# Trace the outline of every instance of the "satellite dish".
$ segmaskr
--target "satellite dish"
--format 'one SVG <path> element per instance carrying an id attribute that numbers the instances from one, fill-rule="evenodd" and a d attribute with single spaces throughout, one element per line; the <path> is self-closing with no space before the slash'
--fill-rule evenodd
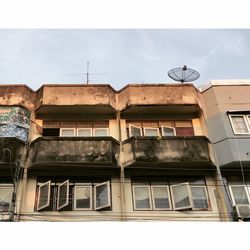
<path id="1" fill-rule="evenodd" d="M 174 80 L 182 83 L 187 82 L 191 82 L 197 80 L 200 76 L 200 74 L 196 71 L 190 68 L 186 68 L 188 67 L 185 65 L 181 68 L 176 68 L 172 69 L 168 72 L 168 76 L 172 79 Z"/>

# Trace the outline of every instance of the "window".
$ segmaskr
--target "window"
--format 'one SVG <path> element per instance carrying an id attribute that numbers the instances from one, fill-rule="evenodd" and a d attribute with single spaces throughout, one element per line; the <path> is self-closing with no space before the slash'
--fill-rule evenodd
<path id="1" fill-rule="evenodd" d="M 8 185 L 4 186 L 6 185 L 1 185 L 0 188 L 0 212 L 4 212 L 9 211 L 11 203 L 13 190 L 13 186 Z"/>
<path id="2" fill-rule="evenodd" d="M 189 136 L 194 136 L 194 130 L 192 120 L 158 120 L 130 120 L 126 122 L 126 126 L 127 132 L 128 137 L 135 136 Z"/>
<path id="3" fill-rule="evenodd" d="M 95 192 L 95 209 L 98 210 L 105 208 L 110 207 L 110 184 L 109 182 L 105 182 L 94 186 Z"/>
<path id="4" fill-rule="evenodd" d="M 92 136 L 108 136 L 108 128 L 81 128 L 77 129 L 73 128 L 61 128 L 60 131 L 60 136 L 65 137 L 70 137 L 77 136 L 82 137 L 87 136 L 85 137 Z"/>
<path id="5" fill-rule="evenodd" d="M 135 186 L 133 187 L 134 197 L 134 206 L 135 210 L 151 210 L 152 204 L 151 206 L 150 188 L 149 186 Z"/>
<path id="6" fill-rule="evenodd" d="M 159 136 L 159 129 L 157 128 L 144 128 L 144 136 Z"/>
<path id="7" fill-rule="evenodd" d="M 250 204 L 249 193 L 250 190 L 248 186 L 242 185 L 230 185 L 229 187 L 232 198 L 234 205 L 239 205 Z"/>
<path id="8" fill-rule="evenodd" d="M 74 193 L 74 210 L 92 210 L 92 186 L 90 186 L 82 184 L 83 185 L 79 184 L 75 186 Z"/>
<path id="9" fill-rule="evenodd" d="M 142 136 L 142 131 L 141 127 L 140 127 L 133 125 L 129 124 L 129 135 L 132 136 Z"/>
<path id="10" fill-rule="evenodd" d="M 175 128 L 171 127 L 167 127 L 163 126 L 161 127 L 162 131 L 162 136 L 175 136 L 176 134 Z"/>
<path id="11" fill-rule="evenodd" d="M 80 128 L 78 129 L 77 130 L 77 136 L 84 137 L 92 136 L 92 129 L 90 128 Z"/>
<path id="12" fill-rule="evenodd" d="M 75 129 L 73 128 L 61 128 L 60 132 L 60 136 L 65 137 L 71 137 L 75 136 Z"/>
<path id="13" fill-rule="evenodd" d="M 110 181 L 100 183 L 96 182 L 91 183 L 77 182 L 73 180 L 59 181 L 48 180 L 48 182 L 38 183 L 37 193 L 38 191 L 37 206 L 36 204 L 37 211 L 60 211 L 83 210 L 101 210 L 103 209 L 108 210 L 111 208 L 111 204 Z M 94 196 L 92 195 L 94 192 Z"/>
<path id="14" fill-rule="evenodd" d="M 59 210 L 68 205 L 69 201 L 69 180 L 66 181 L 60 185 L 58 187 L 57 208 L 57 210 Z"/>
<path id="15" fill-rule="evenodd" d="M 50 200 L 50 193 L 51 181 L 49 181 L 43 184 L 39 185 L 38 192 L 38 198 L 37 209 L 38 211 L 43 209 L 49 206 Z"/>
<path id="16" fill-rule="evenodd" d="M 250 134 L 250 122 L 249 115 L 231 115 L 229 116 L 234 133 L 235 134 Z"/>
<path id="17" fill-rule="evenodd" d="M 173 200 L 173 206 L 175 210 L 181 210 L 189 208 L 192 208 L 192 203 L 191 199 L 189 183 L 181 183 L 183 184 L 173 185 L 172 184 L 171 189 Z"/>
<path id="18" fill-rule="evenodd" d="M 93 128 L 93 136 L 108 136 L 108 128 Z"/>
<path id="19" fill-rule="evenodd" d="M 163 186 L 158 185 L 160 186 L 151 186 L 153 201 L 153 206 L 154 210 L 166 210 L 171 209 L 170 199 L 169 188 L 170 187 L 161 185 Z"/>
<path id="20" fill-rule="evenodd" d="M 132 182 L 133 202 L 134 210 L 184 210 L 188 209 L 197 210 L 205 210 L 209 209 L 208 195 L 206 186 L 205 181 L 203 179 L 199 180 L 179 183 L 181 181 L 170 182 L 166 180 L 162 181 L 143 181 L 143 180 Z"/>

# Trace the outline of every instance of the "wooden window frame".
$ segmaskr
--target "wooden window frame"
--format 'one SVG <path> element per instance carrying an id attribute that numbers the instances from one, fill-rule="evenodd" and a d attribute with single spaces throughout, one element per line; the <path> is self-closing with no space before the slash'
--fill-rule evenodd
<path id="1" fill-rule="evenodd" d="M 12 204 L 12 197 L 14 189 L 13 185 L 9 184 L 0 184 L 0 189 L 11 189 L 11 197 L 10 198 L 9 207 L 7 211 L 9 211 Z M 1 210 L 0 212 L 2 212 Z"/>
<path id="2" fill-rule="evenodd" d="M 208 193 L 206 185 L 191 185 L 189 184 L 191 192 L 192 201 L 193 205 L 192 210 L 196 210 L 199 211 L 204 210 L 208 210 L 210 208 L 210 204 L 209 200 Z M 206 198 L 208 207 L 206 208 L 195 208 L 194 205 L 192 191 L 191 189 L 193 188 L 203 188 L 205 191 Z"/>

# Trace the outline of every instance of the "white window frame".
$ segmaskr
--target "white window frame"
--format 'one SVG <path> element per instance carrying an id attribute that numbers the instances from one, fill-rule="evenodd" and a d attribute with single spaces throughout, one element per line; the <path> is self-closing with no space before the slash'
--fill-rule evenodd
<path id="1" fill-rule="evenodd" d="M 168 128 L 173 129 L 174 133 L 174 136 L 176 136 L 176 129 L 174 127 L 168 126 L 161 126 L 161 130 L 163 138 L 164 136 L 168 136 L 166 135 L 164 135 L 164 128 Z"/>
<path id="2" fill-rule="evenodd" d="M 49 206 L 50 202 L 51 185 L 51 180 L 50 180 L 46 182 L 40 185 L 39 185 L 38 189 L 38 193 L 37 206 L 37 211 L 39 211 Z M 48 191 L 47 202 L 46 204 L 41 207 L 39 207 L 40 199 L 40 191 L 43 186 L 47 186 L 45 185 L 49 185 Z"/>
<path id="3" fill-rule="evenodd" d="M 193 208 L 193 204 L 192 195 L 190 187 L 189 182 L 184 182 L 186 183 L 182 183 L 173 185 L 170 186 L 171 190 L 171 194 L 173 203 L 173 209 L 177 211 L 180 210 L 190 209 L 190 208 L 192 209 Z M 181 185 L 185 185 L 187 186 L 187 190 L 190 203 L 190 206 L 178 207 L 177 209 L 175 206 L 175 198 L 173 190 L 173 188 L 179 186 L 183 186 Z"/>
<path id="4" fill-rule="evenodd" d="M 66 181 L 59 185 L 58 184 L 57 199 L 57 210 L 59 210 L 67 206 L 68 206 L 69 202 L 69 180 L 66 180 Z M 67 189 L 66 202 L 60 206 L 59 205 L 60 192 L 60 188 L 65 185 L 66 183 L 67 185 Z"/>
<path id="5" fill-rule="evenodd" d="M 90 136 L 93 136 L 93 133 L 92 128 L 77 128 L 76 135 L 77 136 L 79 137 L 78 132 L 82 130 L 89 130 L 90 132 Z M 82 137 L 82 136 L 81 135 L 81 137 Z"/>
<path id="6" fill-rule="evenodd" d="M 153 210 L 172 210 L 171 196 L 170 195 L 169 185 L 151 185 L 152 201 L 153 206 Z M 154 187 L 159 188 L 167 188 L 167 192 L 169 204 L 169 208 L 156 208 L 155 206 L 155 202 L 153 188 L 156 188 Z"/>
<path id="7" fill-rule="evenodd" d="M 74 210 L 92 210 L 93 208 L 93 204 L 92 206 L 93 202 L 92 186 L 90 183 L 89 185 L 85 184 L 76 184 L 74 187 Z M 90 190 L 90 207 L 88 208 L 76 208 L 76 189 L 79 188 L 89 188 Z"/>
<path id="8" fill-rule="evenodd" d="M 76 136 L 76 129 L 74 128 L 60 128 L 60 137 L 72 137 L 70 136 L 66 136 L 62 135 L 62 132 L 65 130 L 74 130 L 74 135 L 72 136 Z"/>
<path id="9" fill-rule="evenodd" d="M 230 121 L 234 134 L 239 135 L 243 135 L 250 134 L 250 124 L 246 117 L 248 117 L 249 120 L 250 115 L 236 114 L 229 114 L 229 117 Z M 244 133 L 240 133 L 236 132 L 234 126 L 233 122 L 232 117 L 240 117 L 238 116 L 242 116 L 245 122 L 248 132 Z"/>
<path id="10" fill-rule="evenodd" d="M 1 184 L 0 187 L 0 189 L 11 189 L 11 195 L 10 199 L 9 208 L 7 211 L 9 211 L 10 207 L 11 209 L 12 201 L 12 196 L 14 189 L 13 185 L 7 184 Z"/>
<path id="11" fill-rule="evenodd" d="M 104 136 L 109 136 L 109 128 L 93 128 L 93 131 L 92 136 L 97 137 L 103 137 L 101 136 L 96 136 L 95 133 L 96 130 L 106 130 L 107 131 L 107 135 Z"/>
<path id="12" fill-rule="evenodd" d="M 94 209 L 97 210 L 102 210 L 100 209 L 111 207 L 111 199 L 110 195 L 111 197 L 110 186 L 110 181 L 106 181 L 106 182 L 99 183 L 94 185 Z M 108 189 L 108 200 L 107 205 L 105 205 L 97 207 L 96 204 L 97 197 L 96 188 L 100 186 L 104 186 L 102 185 L 106 185 Z"/>
<path id="13" fill-rule="evenodd" d="M 250 200 L 249 193 L 250 195 L 250 190 L 249 186 L 245 185 L 239 185 L 241 184 L 235 185 L 231 184 L 233 185 L 229 185 L 229 189 L 233 204 L 233 206 L 240 205 L 250 205 Z M 248 204 L 236 204 L 234 197 L 233 192 L 231 188 L 232 187 L 244 187 L 247 197 L 248 201 Z"/>
<path id="14" fill-rule="evenodd" d="M 156 136 L 160 136 L 159 129 L 160 128 L 152 127 L 145 127 L 143 128 L 144 136 L 147 137 L 151 137 L 147 135 L 146 136 L 145 130 L 148 130 L 146 129 L 151 130 L 149 129 L 153 130 L 157 130 L 157 134 L 159 134 Z"/>
<path id="15" fill-rule="evenodd" d="M 133 192 L 133 200 L 134 210 L 141 211 L 143 210 L 146 211 L 152 210 L 152 202 L 151 189 L 149 185 L 134 185 L 132 186 Z M 148 208 L 136 208 L 135 189 L 135 188 L 139 188 L 137 187 L 142 188 L 146 188 L 148 189 L 149 197 L 149 203 L 150 207 Z"/>
<path id="16" fill-rule="evenodd" d="M 130 124 L 129 125 L 129 136 L 132 137 L 133 136 L 131 132 L 131 128 L 133 127 L 139 129 L 140 129 L 140 136 L 142 136 L 142 128 L 139 126 L 134 125 Z"/>
<path id="17" fill-rule="evenodd" d="M 210 206 L 208 195 L 208 193 L 206 185 L 191 185 L 189 184 L 191 192 L 192 202 L 192 204 L 193 202 L 192 207 L 193 205 L 192 210 L 208 210 Z M 195 208 L 194 205 L 192 192 L 191 188 L 197 188 L 195 187 L 199 188 L 203 188 L 205 191 L 206 198 L 208 206 L 207 208 Z"/>

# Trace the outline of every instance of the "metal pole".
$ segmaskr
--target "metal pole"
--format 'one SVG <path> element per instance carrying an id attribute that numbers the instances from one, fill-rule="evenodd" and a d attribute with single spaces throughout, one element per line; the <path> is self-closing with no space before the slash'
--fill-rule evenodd
<path id="1" fill-rule="evenodd" d="M 91 62 L 87 61 L 87 85 L 89 82 L 89 63 Z"/>

